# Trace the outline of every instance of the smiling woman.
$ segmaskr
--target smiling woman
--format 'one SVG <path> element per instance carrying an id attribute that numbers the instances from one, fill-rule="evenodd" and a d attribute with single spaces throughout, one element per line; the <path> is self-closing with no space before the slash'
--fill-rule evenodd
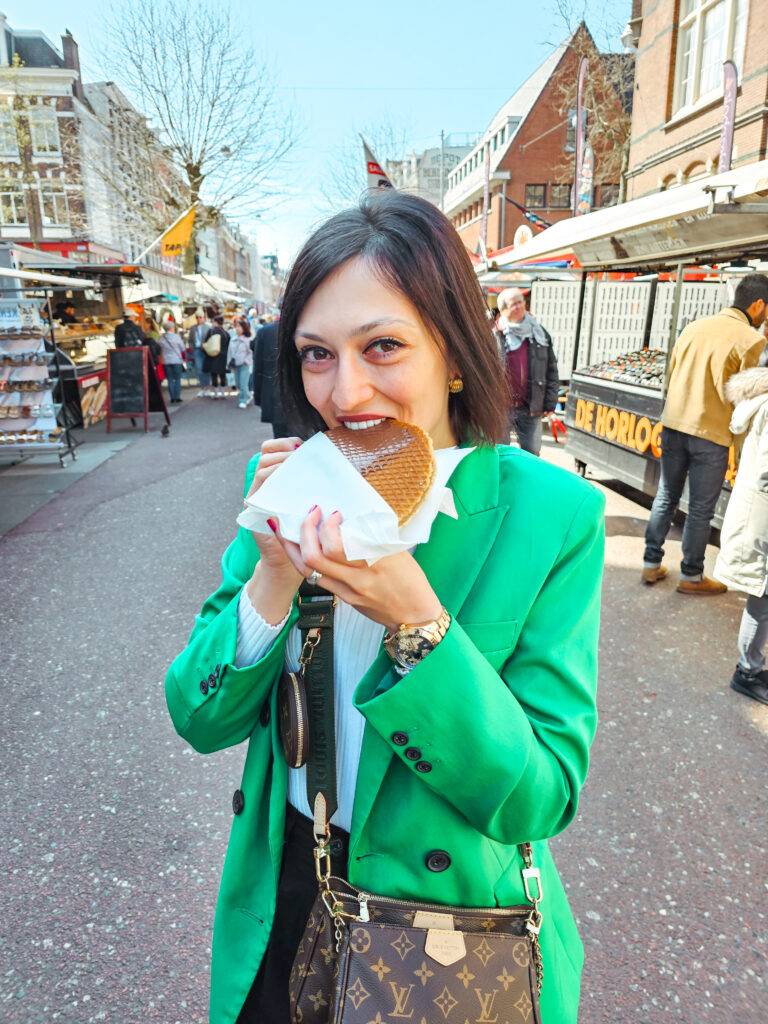
<path id="1" fill-rule="evenodd" d="M 603 497 L 590 483 L 500 443 L 508 415 L 504 373 L 471 263 L 453 227 L 432 204 L 395 192 L 370 197 L 321 226 L 300 252 L 287 284 L 280 327 L 279 363 L 286 399 L 299 408 L 308 432 L 332 430 L 360 447 L 398 420 L 446 463 L 456 516 L 437 513 L 427 542 L 369 564 L 346 559 L 339 514 L 304 508 L 299 544 L 284 538 L 276 519 L 264 535 L 241 529 L 223 556 L 221 585 L 204 603 L 186 647 L 169 668 L 165 694 L 176 731 L 201 754 L 249 741 L 216 912 L 211 987 L 211 1024 L 326 1024 L 329 1019 L 349 1024 L 394 1017 L 435 1020 L 434 1006 L 457 1017 L 576 1024 L 583 948 L 546 841 L 574 819 L 595 729 L 596 658 L 603 545 Z M 308 751 L 298 705 L 276 699 L 280 679 L 299 681 L 312 643 L 311 628 L 321 628 L 320 668 L 312 668 Z M 302 444 L 298 437 L 266 441 L 246 470 L 245 493 L 256 491 Z M 328 735 L 335 736 L 337 808 L 315 798 L 318 771 L 333 779 L 326 752 Z M 280 720 L 294 730 L 302 756 L 282 757 Z M 336 877 L 314 908 L 318 876 L 331 869 Z M 324 588 L 322 612 L 313 590 L 297 594 L 305 579 Z M 333 649 L 321 646 L 331 616 Z"/>

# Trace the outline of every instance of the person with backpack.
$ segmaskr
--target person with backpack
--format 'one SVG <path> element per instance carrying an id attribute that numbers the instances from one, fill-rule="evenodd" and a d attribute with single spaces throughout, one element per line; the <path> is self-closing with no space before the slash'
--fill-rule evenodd
<path id="1" fill-rule="evenodd" d="M 207 333 L 202 345 L 205 355 L 202 369 L 211 376 L 211 388 L 207 397 L 227 398 L 226 376 L 228 352 L 230 337 L 224 326 L 224 319 L 220 314 L 213 317 L 212 326 Z"/>

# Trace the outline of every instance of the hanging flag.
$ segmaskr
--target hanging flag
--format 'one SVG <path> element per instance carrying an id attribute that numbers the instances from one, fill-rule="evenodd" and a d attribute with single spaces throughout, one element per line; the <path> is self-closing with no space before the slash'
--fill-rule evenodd
<path id="1" fill-rule="evenodd" d="M 487 246 L 488 224 L 490 201 L 490 141 L 484 146 L 484 171 L 483 194 L 482 223 L 481 235 L 484 249 L 487 251 Z M 487 255 L 485 258 L 487 266 Z"/>
<path id="2" fill-rule="evenodd" d="M 364 157 L 366 165 L 367 185 L 369 189 L 393 188 L 392 183 L 375 158 L 365 139 L 361 135 L 364 151 Z"/>
<path id="3" fill-rule="evenodd" d="M 159 241 L 162 255 L 172 257 L 181 255 L 189 244 L 192 234 L 195 217 L 195 207 L 193 206 L 180 218 L 164 232 Z"/>
<path id="4" fill-rule="evenodd" d="M 578 177 L 579 185 L 576 201 L 575 215 L 581 215 L 589 213 L 592 209 L 593 195 L 594 165 L 594 154 L 591 144 L 587 141 L 584 150 L 580 173 Z"/>
<path id="5" fill-rule="evenodd" d="M 717 172 L 722 173 L 730 171 L 732 158 L 736 106 L 737 92 L 737 68 L 733 61 L 727 60 L 723 63 L 724 91 L 723 123 L 721 132 L 719 158 Z"/>
<path id="6" fill-rule="evenodd" d="M 580 182 L 580 176 L 584 159 L 584 147 L 586 131 L 586 115 L 584 107 L 584 92 L 588 67 L 587 57 L 582 57 L 579 66 L 577 85 L 576 110 L 575 144 L 574 181 L 574 216 L 578 213 L 579 196 L 581 191 Z"/>

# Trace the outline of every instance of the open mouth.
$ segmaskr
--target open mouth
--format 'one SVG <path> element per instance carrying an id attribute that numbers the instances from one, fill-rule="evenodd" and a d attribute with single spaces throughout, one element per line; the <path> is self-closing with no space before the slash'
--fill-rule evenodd
<path id="1" fill-rule="evenodd" d="M 374 418 L 366 420 L 342 420 L 341 425 L 350 430 L 363 430 L 378 426 L 386 422 L 386 418 Z"/>

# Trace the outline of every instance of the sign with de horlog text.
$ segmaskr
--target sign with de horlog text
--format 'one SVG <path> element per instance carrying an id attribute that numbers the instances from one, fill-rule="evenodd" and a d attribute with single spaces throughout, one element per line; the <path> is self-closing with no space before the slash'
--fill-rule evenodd
<path id="1" fill-rule="evenodd" d="M 645 456 L 659 458 L 661 454 L 661 442 L 662 422 L 647 416 L 584 398 L 576 398 L 572 425 L 578 429 Z"/>

